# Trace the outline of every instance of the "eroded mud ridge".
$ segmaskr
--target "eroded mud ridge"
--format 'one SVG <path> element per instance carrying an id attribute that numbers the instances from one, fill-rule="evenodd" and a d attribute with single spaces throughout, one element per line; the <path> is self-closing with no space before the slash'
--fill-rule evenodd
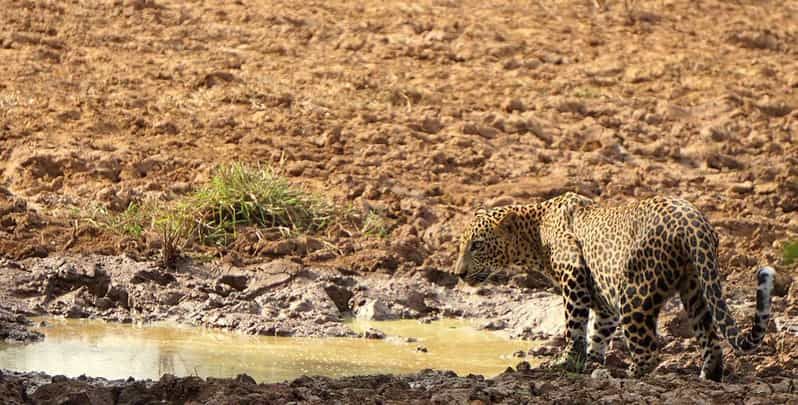
<path id="1" fill-rule="evenodd" d="M 277 260 L 247 268 L 197 264 L 184 266 L 176 271 L 163 270 L 156 262 L 138 262 L 125 257 L 88 256 L 30 259 L 20 262 L 7 261 L 0 265 L 0 280 L 9 287 L 0 294 L 4 306 L 11 308 L 8 313 L 61 315 L 70 318 L 95 318 L 126 323 L 170 320 L 192 325 L 235 330 L 250 334 L 274 336 L 355 336 L 354 332 L 342 324 L 346 316 L 354 316 L 365 320 L 426 319 L 453 317 L 496 319 L 510 312 L 511 305 L 521 303 L 523 295 L 519 288 L 505 287 L 474 288 L 466 291 L 454 288 L 457 280 L 449 274 L 433 271 L 400 277 L 373 274 L 366 276 L 351 272 L 325 268 L 309 267 L 287 260 Z M 492 329 L 505 329 L 510 323 L 506 320 L 498 320 L 487 326 Z M 25 327 L 25 316 L 9 317 L 8 321 Z M 556 318 L 548 330 L 556 329 Z"/>
<path id="2" fill-rule="evenodd" d="M 618 379 L 606 374 L 597 373 L 593 376 L 564 376 L 530 368 L 523 363 L 492 379 L 476 376 L 459 376 L 451 372 L 429 370 L 406 376 L 381 375 L 343 378 L 303 377 L 290 382 L 274 384 L 257 384 L 248 375 L 240 375 L 234 379 L 203 379 L 195 377 L 179 378 L 167 375 L 156 381 L 112 381 L 90 378 L 68 379 L 62 376 L 52 377 L 40 374 L 3 373 L 0 377 L 0 393 L 9 404 L 46 403 L 134 404 L 161 401 L 168 403 L 183 403 L 194 401 L 210 404 L 247 403 L 279 403 L 344 404 L 365 402 L 396 403 L 480 403 L 602 403 L 613 404 L 636 403 L 790 403 L 798 401 L 794 379 L 776 378 L 750 380 L 734 384 L 708 382 L 685 376 L 666 374 L 636 380 Z"/>

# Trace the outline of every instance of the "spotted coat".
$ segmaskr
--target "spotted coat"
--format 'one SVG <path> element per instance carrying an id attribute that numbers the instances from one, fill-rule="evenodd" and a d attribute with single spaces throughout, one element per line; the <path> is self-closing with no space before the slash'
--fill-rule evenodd
<path id="1" fill-rule="evenodd" d="M 515 268 L 541 274 L 561 290 L 565 309 L 567 347 L 564 352 L 562 364 L 568 369 L 581 370 L 584 364 L 602 364 L 608 341 L 620 323 L 633 360 L 630 371 L 636 377 L 649 372 L 658 364 L 656 326 L 660 309 L 667 299 L 678 293 L 690 319 L 691 328 L 703 350 L 702 377 L 719 381 L 722 376 L 722 355 L 718 330 L 737 351 L 747 352 L 755 349 L 762 341 L 770 314 L 770 297 L 773 286 L 774 270 L 766 266 L 757 271 L 757 308 L 752 329 L 747 333 L 741 333 L 723 298 L 718 271 L 718 237 L 706 217 L 689 202 L 678 198 L 656 197 L 612 207 L 600 207 L 586 197 L 571 192 L 536 204 L 517 205 L 478 211 L 461 238 L 460 253 L 454 271 L 469 283 L 483 282 L 497 272 Z M 588 334 L 588 317 L 590 310 L 595 315 Z"/>

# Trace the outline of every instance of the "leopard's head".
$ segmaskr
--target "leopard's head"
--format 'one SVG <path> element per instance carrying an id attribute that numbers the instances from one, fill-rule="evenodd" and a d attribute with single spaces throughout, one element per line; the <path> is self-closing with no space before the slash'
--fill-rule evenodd
<path id="1" fill-rule="evenodd" d="M 517 232 L 516 225 L 519 215 L 510 206 L 488 210 L 481 209 L 477 211 L 461 236 L 458 258 L 452 272 L 469 284 L 481 283 L 507 270 L 513 258 L 512 233 Z"/>

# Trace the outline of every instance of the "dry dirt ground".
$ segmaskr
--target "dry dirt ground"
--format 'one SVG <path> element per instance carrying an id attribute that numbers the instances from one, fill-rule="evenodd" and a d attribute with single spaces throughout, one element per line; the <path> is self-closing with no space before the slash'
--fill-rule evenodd
<path id="1" fill-rule="evenodd" d="M 11 306 L 37 296 L 95 294 L 97 273 L 34 260 L 95 254 L 150 260 L 157 252 L 156 235 L 130 238 L 78 219 L 82 212 L 98 207 L 121 212 L 132 202 L 153 199 L 170 202 L 205 182 L 218 164 L 235 161 L 276 166 L 287 176 L 338 203 L 386 217 L 395 225 L 384 239 L 352 229 L 336 229 L 310 239 L 262 240 L 256 232 L 245 232 L 228 248 L 216 252 L 219 268 L 257 267 L 278 259 L 359 277 L 395 275 L 446 284 L 439 272 L 451 266 L 457 232 L 474 208 L 540 200 L 571 189 L 607 204 L 659 194 L 683 196 L 705 211 L 719 231 L 726 295 L 740 301 L 753 297 L 753 269 L 759 264 L 774 264 L 780 272 L 776 317 L 798 317 L 798 288 L 790 285 L 797 267 L 782 264 L 782 244 L 798 234 L 798 1 L 513 1 L 489 6 L 480 1 L 357 2 L 199 1 L 140 0 L 71 2 L 0 0 L 0 237 L 3 288 L 0 320 L 21 326 L 20 314 L 48 309 Z M 789 374 L 796 356 L 796 339 L 783 322 L 766 342 L 755 378 Z M 731 395 L 708 400 L 743 401 Z M 121 298 L 104 290 L 99 298 Z"/>

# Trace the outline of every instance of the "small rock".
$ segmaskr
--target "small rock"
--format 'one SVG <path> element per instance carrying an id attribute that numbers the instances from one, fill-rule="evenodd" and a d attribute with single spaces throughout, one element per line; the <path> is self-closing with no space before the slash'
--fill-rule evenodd
<path id="1" fill-rule="evenodd" d="M 732 184 L 729 188 L 729 190 L 735 193 L 740 194 L 748 194 L 754 191 L 754 187 L 753 183 L 749 181 L 744 181 L 746 182 Z"/>
<path id="2" fill-rule="evenodd" d="M 235 80 L 235 76 L 228 72 L 220 71 L 216 71 L 218 72 L 213 72 L 206 75 L 199 81 L 197 83 L 196 87 L 202 87 L 209 88 Z"/>
<path id="3" fill-rule="evenodd" d="M 206 308 L 219 308 L 225 305 L 223 301 L 222 298 L 215 294 L 210 294 L 208 299 L 206 300 L 205 304 Z"/>
<path id="4" fill-rule="evenodd" d="M 738 170 L 744 168 L 744 164 L 740 161 L 731 156 L 721 153 L 714 153 L 707 156 L 706 161 L 707 166 L 711 168 L 720 170 L 725 168 L 729 169 Z"/>
<path id="5" fill-rule="evenodd" d="M 154 128 L 155 133 L 165 135 L 175 135 L 179 133 L 179 129 L 174 123 L 167 121 L 156 124 Z"/>
<path id="6" fill-rule="evenodd" d="M 514 58 L 508 60 L 503 64 L 503 68 L 507 70 L 512 70 L 517 69 L 522 66 L 521 62 L 518 60 Z"/>
<path id="7" fill-rule="evenodd" d="M 68 110 L 58 114 L 57 118 L 62 122 L 79 120 L 81 118 L 81 114 L 79 111 L 75 110 Z"/>
<path id="8" fill-rule="evenodd" d="M 68 378 L 64 375 L 56 375 L 51 378 L 51 382 L 55 384 L 58 383 L 63 383 L 68 381 Z"/>
<path id="9" fill-rule="evenodd" d="M 498 129 L 491 127 L 485 126 L 481 126 L 477 128 L 477 134 L 483 137 L 488 139 L 492 139 L 496 137 L 499 133 L 500 132 Z"/>
<path id="10" fill-rule="evenodd" d="M 782 379 L 781 381 L 770 384 L 773 392 L 778 393 L 791 393 L 795 387 L 790 379 Z"/>
<path id="11" fill-rule="evenodd" d="M 506 101 L 503 107 L 507 112 L 512 112 L 516 111 L 518 112 L 522 112 L 526 111 L 526 108 L 523 102 L 519 99 L 511 99 Z"/>
<path id="12" fill-rule="evenodd" d="M 100 297 L 95 300 L 95 305 L 98 309 L 103 310 L 110 308 L 114 306 L 114 303 L 110 298 L 106 297 Z"/>
<path id="13" fill-rule="evenodd" d="M 304 299 L 306 300 L 302 300 L 292 303 L 289 308 L 292 312 L 297 313 L 309 312 L 309 311 L 313 310 L 314 306 L 310 300 Z"/>
<path id="14" fill-rule="evenodd" d="M 64 316 L 69 319 L 83 318 L 87 318 L 89 315 L 84 309 L 77 305 L 72 305 L 66 312 Z"/>
<path id="15" fill-rule="evenodd" d="M 126 287 L 118 285 L 112 285 L 108 290 L 105 296 L 112 301 L 126 308 L 128 308 L 129 294 Z"/>
<path id="16" fill-rule="evenodd" d="M 367 339 L 379 339 L 377 340 L 385 339 L 385 334 L 381 331 L 375 328 L 368 328 L 364 333 L 364 337 Z"/>
<path id="17" fill-rule="evenodd" d="M 163 286 L 171 283 L 176 281 L 175 275 L 158 270 L 140 270 L 135 273 L 130 280 L 130 284 L 138 284 L 146 282 L 151 281 Z"/>
<path id="18" fill-rule="evenodd" d="M 352 291 L 344 287 L 334 284 L 329 284 L 324 287 L 324 291 L 333 302 L 336 306 L 340 313 L 344 313 L 350 310 L 349 306 L 349 302 L 353 295 Z"/>
<path id="19" fill-rule="evenodd" d="M 774 117 L 782 117 L 787 115 L 791 113 L 795 108 L 794 106 L 783 102 L 766 100 L 767 101 L 756 104 L 756 107 L 765 114 Z"/>
<path id="20" fill-rule="evenodd" d="M 426 347 L 422 346 L 418 346 L 416 349 L 417 352 L 427 353 L 428 351 L 428 349 Z"/>
<path id="21" fill-rule="evenodd" d="M 770 395 L 773 391 L 770 386 L 766 383 L 762 382 L 756 382 L 751 388 L 749 392 L 759 395 Z"/>
<path id="22" fill-rule="evenodd" d="M 779 187 L 778 183 L 774 182 L 770 182 L 764 183 L 754 185 L 754 190 L 756 194 L 771 194 L 777 192 Z"/>
<path id="23" fill-rule="evenodd" d="M 240 291 L 242 291 L 246 289 L 249 279 L 248 275 L 232 274 L 228 274 L 221 276 L 217 282 L 228 285 L 234 289 Z"/>
<path id="24" fill-rule="evenodd" d="M 177 291 L 172 290 L 170 291 L 165 291 L 159 295 L 158 302 L 162 305 L 169 306 L 173 306 L 179 303 L 179 301 L 184 297 L 184 293 Z"/>
<path id="25" fill-rule="evenodd" d="M 474 135 L 478 135 L 488 139 L 493 139 L 501 132 L 497 129 L 489 126 L 481 125 L 477 125 L 472 123 L 468 123 L 462 126 L 462 132 L 465 134 Z"/>
<path id="26" fill-rule="evenodd" d="M 728 131 L 722 126 L 716 125 L 710 125 L 703 128 L 700 133 L 703 137 L 711 140 L 717 142 L 721 142 L 726 141 L 729 137 Z"/>
<path id="27" fill-rule="evenodd" d="M 429 268 L 424 270 L 424 276 L 426 280 L 432 283 L 446 287 L 452 287 L 456 285 L 458 281 L 457 277 L 450 273 L 433 268 Z"/>
<path id="28" fill-rule="evenodd" d="M 522 350 L 520 350 L 513 353 L 514 358 L 515 357 L 522 358 L 526 357 L 526 353 Z"/>
<path id="29" fill-rule="evenodd" d="M 235 378 L 236 381 L 242 384 L 249 385 L 256 385 L 256 381 L 250 376 L 246 374 L 238 374 Z"/>
<path id="30" fill-rule="evenodd" d="M 554 347 L 543 346 L 543 347 L 534 348 L 529 350 L 528 354 L 532 356 L 550 356 L 555 355 L 558 351 L 558 349 Z"/>
<path id="31" fill-rule="evenodd" d="M 355 316 L 359 319 L 380 321 L 381 320 L 387 320 L 395 318 L 394 314 L 391 313 L 387 305 L 383 302 L 379 300 L 370 300 L 365 304 L 358 307 L 355 311 Z"/>
<path id="32" fill-rule="evenodd" d="M 125 0 L 121 3 L 126 7 L 131 7 L 135 10 L 141 10 L 147 8 L 157 8 L 158 6 L 154 0 Z"/>
<path id="33" fill-rule="evenodd" d="M 424 132 L 434 134 L 440 131 L 444 126 L 438 118 L 432 117 L 425 117 L 420 125 L 420 129 Z"/>
<path id="34" fill-rule="evenodd" d="M 555 107 L 559 112 L 564 113 L 572 113 L 582 115 L 586 113 L 587 109 L 586 105 L 582 102 L 577 100 L 557 100 Z"/>
<path id="35" fill-rule="evenodd" d="M 605 368 L 597 368 L 591 373 L 590 377 L 594 379 L 611 379 L 613 378 L 609 370 Z"/>
<path id="36" fill-rule="evenodd" d="M 483 324 L 480 328 L 480 329 L 487 330 L 501 330 L 506 328 L 507 327 L 507 323 L 503 320 L 493 320 Z"/>
<path id="37" fill-rule="evenodd" d="M 419 318 L 419 322 L 423 324 L 429 324 L 440 319 L 438 316 L 434 315 L 429 315 L 425 317 L 420 319 Z M 450 314 L 450 316 L 460 316 L 458 315 Z"/>
<path id="38" fill-rule="evenodd" d="M 293 279 L 292 275 L 288 273 L 278 273 L 274 274 L 268 274 L 257 278 L 251 282 L 246 291 L 245 295 L 247 299 L 253 299 L 261 295 L 270 290 L 283 285 Z"/>
<path id="39" fill-rule="evenodd" d="M 274 331 L 274 336 L 283 337 L 288 337 L 293 335 L 293 330 L 289 329 L 285 327 L 277 327 Z"/>
<path id="40" fill-rule="evenodd" d="M 543 62 L 551 64 L 559 65 L 563 63 L 564 61 L 564 57 L 556 53 L 548 52 L 540 58 Z"/>
<path id="41" fill-rule="evenodd" d="M 631 83 L 641 83 L 654 80 L 660 77 L 664 74 L 664 67 L 656 65 L 648 65 L 644 66 L 630 66 L 624 71 L 624 79 Z"/>

